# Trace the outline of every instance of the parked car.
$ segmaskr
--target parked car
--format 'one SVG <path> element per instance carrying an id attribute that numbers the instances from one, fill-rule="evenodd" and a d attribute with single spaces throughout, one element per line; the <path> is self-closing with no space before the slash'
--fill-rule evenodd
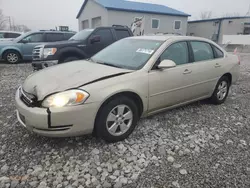
<path id="1" fill-rule="evenodd" d="M 23 34 L 19 32 L 9 31 L 0 31 L 0 42 L 5 41 L 10 41 L 20 36 L 21 35 Z"/>
<path id="2" fill-rule="evenodd" d="M 39 44 L 47 43 L 51 42 L 67 40 L 72 37 L 75 33 L 73 32 L 48 31 L 39 31 L 37 32 L 28 32 L 20 36 L 12 41 L 1 42 L 0 45 L 0 60 L 2 59 L 9 63 L 13 64 L 17 63 L 22 60 L 27 61 L 31 61 L 32 59 L 32 54 L 33 48 Z"/>
<path id="3" fill-rule="evenodd" d="M 88 60 L 76 61 L 55 66 L 36 72 L 27 78 L 23 84 L 16 92 L 17 117 L 20 123 L 29 130 L 41 135 L 54 137 L 75 136 L 84 134 L 93 133 L 109 142 L 115 142 L 125 139 L 131 134 L 140 118 L 172 108 L 199 100 L 209 98 L 214 104 L 222 104 L 226 99 L 231 85 L 235 83 L 239 76 L 240 63 L 238 57 L 225 51 L 215 43 L 207 39 L 183 36 L 166 36 L 150 36 L 132 37 L 121 40 L 111 45 L 98 53 Z"/>
<path id="4" fill-rule="evenodd" d="M 116 26 L 110 27 L 101 27 L 94 29 L 86 29 L 81 31 L 67 41 L 47 44 L 45 45 L 40 45 L 34 48 L 33 55 L 33 60 L 32 65 L 34 70 L 39 70 L 43 68 L 57 64 L 68 62 L 75 60 L 90 58 L 92 56 L 109 45 L 118 40 L 128 37 L 133 36 L 132 31 L 128 27 L 124 26 Z"/>

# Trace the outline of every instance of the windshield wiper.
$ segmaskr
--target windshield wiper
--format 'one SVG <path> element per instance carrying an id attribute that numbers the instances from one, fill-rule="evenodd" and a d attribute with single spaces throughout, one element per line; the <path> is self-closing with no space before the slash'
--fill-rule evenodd
<path id="1" fill-rule="evenodd" d="M 94 61 L 93 58 L 88 58 L 90 59 L 86 59 L 89 61 L 95 63 L 104 65 L 118 68 L 123 68 L 117 65 L 107 63 L 99 61 Z"/>
<path id="2" fill-rule="evenodd" d="M 109 66 L 118 68 L 122 68 L 122 67 L 115 65 L 107 63 L 100 63 L 101 64 Z M 96 62 L 98 63 L 100 62 Z"/>
<path id="3" fill-rule="evenodd" d="M 96 63 L 92 58 L 88 58 L 87 61 L 89 61 L 95 63 Z"/>

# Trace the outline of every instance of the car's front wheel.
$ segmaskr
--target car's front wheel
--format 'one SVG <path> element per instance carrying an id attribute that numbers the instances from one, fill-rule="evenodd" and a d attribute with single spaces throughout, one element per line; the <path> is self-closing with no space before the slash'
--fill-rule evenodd
<path id="1" fill-rule="evenodd" d="M 120 96 L 111 100 L 104 105 L 100 110 L 97 117 L 95 127 L 95 132 L 97 136 L 102 138 L 103 139 L 108 142 L 117 142 L 126 139 L 133 131 L 138 121 L 139 117 L 138 113 L 138 109 L 134 101 L 129 98 L 125 96 Z"/>
<path id="2" fill-rule="evenodd" d="M 230 82 L 228 77 L 226 76 L 222 76 L 224 77 L 221 77 L 217 84 L 214 92 L 211 98 L 212 103 L 216 104 L 220 104 L 224 103 L 228 95 L 230 86 Z"/>
<path id="3" fill-rule="evenodd" d="M 4 60 L 9 63 L 11 64 L 15 64 L 20 62 L 20 56 L 18 52 L 13 50 L 11 50 L 7 51 L 4 55 Z"/>

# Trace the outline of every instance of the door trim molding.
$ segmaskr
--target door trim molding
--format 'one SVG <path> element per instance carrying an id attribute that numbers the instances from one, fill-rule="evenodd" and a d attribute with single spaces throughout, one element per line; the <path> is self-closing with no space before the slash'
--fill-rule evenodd
<path id="1" fill-rule="evenodd" d="M 143 117 L 147 117 L 158 113 L 164 111 L 176 108 L 177 107 L 183 106 L 191 103 L 205 99 L 210 97 L 212 96 L 207 95 L 202 97 L 201 97 L 188 101 L 180 103 L 170 106 L 155 110 L 147 113 L 148 114 Z"/>
<path id="2" fill-rule="evenodd" d="M 176 88 L 174 89 L 161 92 L 151 95 L 148 97 L 153 97 L 167 93 L 173 92 L 179 90 L 184 89 L 190 87 L 191 87 L 202 84 L 214 81 L 219 79 L 219 76 L 218 78 L 212 79 L 206 81 L 193 84 L 182 87 Z"/>

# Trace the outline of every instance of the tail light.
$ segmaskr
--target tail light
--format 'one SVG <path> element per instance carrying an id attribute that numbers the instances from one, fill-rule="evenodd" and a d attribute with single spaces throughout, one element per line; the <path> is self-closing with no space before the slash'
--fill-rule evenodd
<path id="1" fill-rule="evenodd" d="M 239 57 L 237 50 L 238 52 L 237 46 L 234 51 L 234 54 L 237 55 L 238 59 L 238 64 L 240 65 L 241 64 L 240 59 L 240 55 Z"/>

